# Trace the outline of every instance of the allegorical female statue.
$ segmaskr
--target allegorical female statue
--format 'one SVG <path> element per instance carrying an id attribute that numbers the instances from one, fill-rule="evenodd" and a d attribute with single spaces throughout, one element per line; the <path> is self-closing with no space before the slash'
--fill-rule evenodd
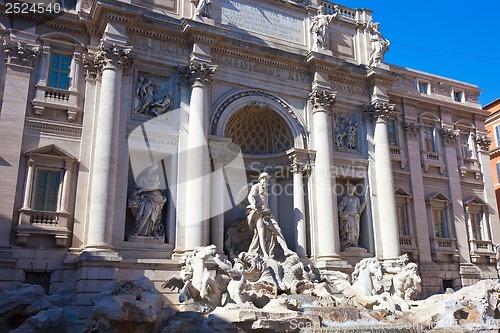
<path id="1" fill-rule="evenodd" d="M 135 226 L 132 235 L 139 236 L 145 236 L 159 238 L 164 237 L 164 227 L 161 222 L 162 213 L 162 209 L 166 199 L 159 188 L 160 184 L 159 176 L 155 172 L 158 168 L 157 164 L 153 163 L 144 171 L 140 174 L 128 200 L 128 205 L 135 219 Z"/>
<path id="2" fill-rule="evenodd" d="M 356 186 L 348 183 L 347 186 L 347 193 L 341 200 L 338 206 L 341 250 L 343 250 L 349 247 L 358 247 L 358 244 L 360 232 L 360 217 L 366 206 L 367 201 L 365 192 L 365 199 L 362 204 L 359 198 L 354 194 L 356 190 Z"/>

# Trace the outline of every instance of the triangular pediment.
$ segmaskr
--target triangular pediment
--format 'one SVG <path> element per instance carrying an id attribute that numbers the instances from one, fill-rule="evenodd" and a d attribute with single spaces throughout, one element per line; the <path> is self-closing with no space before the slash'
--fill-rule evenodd
<path id="1" fill-rule="evenodd" d="M 451 200 L 443 194 L 441 193 L 435 193 L 427 198 L 427 200 L 434 201 L 442 201 L 451 202 Z"/>
<path id="2" fill-rule="evenodd" d="M 466 205 L 466 206 L 471 204 L 475 205 L 486 206 L 489 205 L 483 200 L 477 196 L 474 196 L 464 201 L 464 205 Z"/>
<path id="3" fill-rule="evenodd" d="M 41 156 L 59 158 L 66 159 L 77 160 L 76 158 L 59 147 L 53 144 L 33 149 L 28 151 L 24 153 L 25 156 L 30 157 L 37 156 Z"/>
<path id="4" fill-rule="evenodd" d="M 398 196 L 407 197 L 411 197 L 411 195 L 409 193 L 404 190 L 400 188 L 396 188 L 395 191 L 395 195 Z"/>

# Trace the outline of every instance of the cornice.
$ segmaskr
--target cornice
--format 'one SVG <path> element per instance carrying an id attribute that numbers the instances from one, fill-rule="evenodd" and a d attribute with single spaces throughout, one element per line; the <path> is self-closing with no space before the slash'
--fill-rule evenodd
<path id="1" fill-rule="evenodd" d="M 401 98 L 404 105 L 407 105 L 415 107 L 421 110 L 425 110 L 433 112 L 437 112 L 439 109 L 444 108 L 453 112 L 464 112 L 464 111 L 475 114 L 484 116 L 488 116 L 490 114 L 482 109 L 464 105 L 457 105 L 451 102 L 435 99 L 430 96 L 417 94 L 412 95 L 404 94 L 398 94 L 397 92 L 390 90 L 389 95 L 391 98 L 396 96 Z"/>
<path id="2" fill-rule="evenodd" d="M 32 131 L 34 130 L 37 131 L 50 133 L 59 136 L 76 138 L 80 139 L 82 132 L 82 126 L 78 124 L 52 121 L 46 120 L 42 120 L 35 118 L 27 117 L 25 120 L 25 126 Z"/>

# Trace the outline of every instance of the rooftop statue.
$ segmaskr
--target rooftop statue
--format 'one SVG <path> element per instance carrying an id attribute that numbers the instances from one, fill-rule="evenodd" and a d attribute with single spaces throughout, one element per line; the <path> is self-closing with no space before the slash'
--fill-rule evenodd
<path id="1" fill-rule="evenodd" d="M 369 56 L 368 67 L 374 67 L 383 61 L 385 53 L 389 50 L 390 43 L 379 31 L 380 27 L 380 23 L 374 23 L 370 20 L 367 25 L 368 30 L 370 35 L 371 47 L 371 51 Z"/>
<path id="2" fill-rule="evenodd" d="M 324 9 L 321 4 L 318 8 L 317 15 L 313 17 L 311 24 L 310 31 L 313 36 L 313 40 L 317 48 L 324 49 L 326 48 L 328 37 L 329 23 L 330 25 L 331 20 L 337 16 L 337 6 L 334 6 L 335 12 L 333 15 L 325 14 Z"/>

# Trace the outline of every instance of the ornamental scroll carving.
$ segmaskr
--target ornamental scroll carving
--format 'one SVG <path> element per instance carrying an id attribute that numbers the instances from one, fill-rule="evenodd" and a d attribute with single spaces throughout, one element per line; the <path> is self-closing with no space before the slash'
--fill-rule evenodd
<path id="1" fill-rule="evenodd" d="M 9 42 L 5 40 L 3 44 L 5 55 L 5 61 L 10 64 L 27 67 L 34 67 L 34 63 L 40 52 L 39 47 L 27 45 L 24 41 L 13 42 Z"/>
<path id="2" fill-rule="evenodd" d="M 215 75 L 216 66 L 210 65 L 206 63 L 202 62 L 201 63 L 191 62 L 188 66 L 180 68 L 179 72 L 181 76 L 185 81 L 192 85 L 197 84 L 205 84 L 210 82 L 214 73 Z"/>

